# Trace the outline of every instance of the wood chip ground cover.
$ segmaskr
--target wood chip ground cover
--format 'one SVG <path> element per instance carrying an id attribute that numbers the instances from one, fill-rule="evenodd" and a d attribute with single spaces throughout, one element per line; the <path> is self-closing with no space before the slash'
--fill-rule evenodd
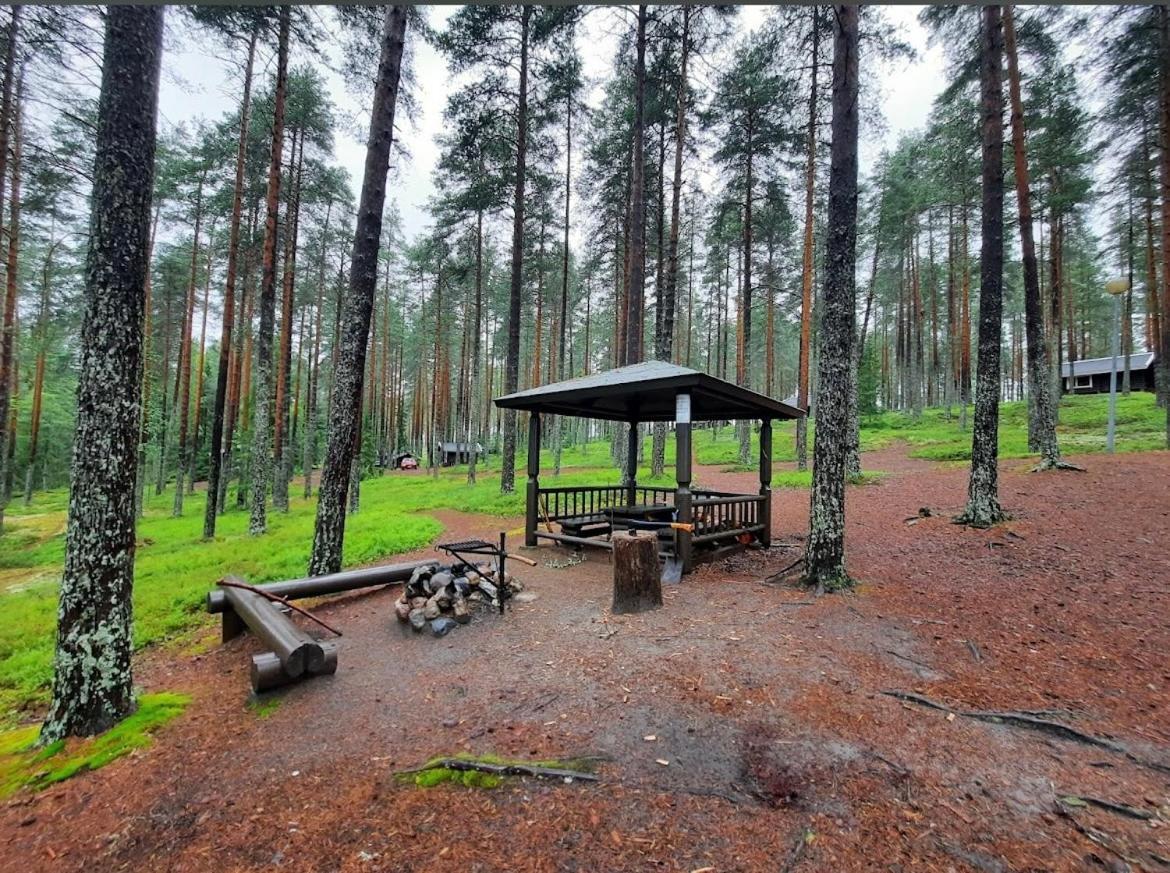
<path id="1" fill-rule="evenodd" d="M 609 616 L 609 565 L 595 556 L 574 566 L 544 566 L 565 555 L 542 548 L 520 578 L 539 596 L 502 619 L 483 613 L 456 637 L 406 640 L 391 611 L 395 591 L 329 601 L 317 611 L 346 632 L 338 675 L 290 688 L 261 719 L 247 703 L 247 657 L 257 646 L 248 636 L 201 655 L 148 650 L 139 657 L 138 676 L 147 689 L 175 689 L 193 698 L 185 714 L 159 731 L 151 748 L 37 793 L 18 792 L 0 810 L 0 840 L 7 862 L 22 870 L 455 870 L 514 871 L 1008 870 L 1170 870 L 1170 777 L 1110 751 L 1012 725 L 979 721 L 881 694 L 899 688 L 961 710 L 1031 711 L 1123 745 L 1150 760 L 1170 763 L 1170 627 L 1170 564 L 1164 542 L 1170 511 L 1170 453 L 1080 457 L 1087 473 L 1028 474 L 1026 460 L 1002 465 L 1002 498 L 1014 521 L 986 532 L 949 524 L 963 502 L 967 477 L 961 468 L 908 457 L 907 446 L 891 445 L 865 460 L 888 475 L 849 492 L 850 564 L 862 587 L 809 604 L 806 593 L 759 582 L 797 556 L 808 510 L 804 491 L 776 492 L 773 525 L 782 546 L 703 568 L 667 593 L 663 609 L 635 616 Z M 394 774 L 449 753 L 531 761 L 600 756 L 598 784 L 511 778 L 490 792 L 447 783 L 422 791 Z M 517 528 L 519 518 L 435 512 L 449 534 L 469 538 Z M 753 476 L 703 468 L 709 487 L 750 488 Z M 932 516 L 906 524 L 925 505 Z"/>

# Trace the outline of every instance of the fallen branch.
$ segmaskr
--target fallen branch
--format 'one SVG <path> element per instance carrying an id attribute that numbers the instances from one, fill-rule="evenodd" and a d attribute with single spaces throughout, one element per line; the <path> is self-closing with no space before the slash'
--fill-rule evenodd
<path id="1" fill-rule="evenodd" d="M 342 632 L 336 629 L 310 612 L 296 605 L 286 598 L 282 596 L 274 594 L 259 587 L 243 583 L 220 579 L 217 584 L 221 587 L 235 588 L 252 592 L 257 594 L 272 602 L 278 603 L 304 616 L 339 637 L 343 636 Z"/>
<path id="2" fill-rule="evenodd" d="M 527 776 L 540 778 L 565 779 L 594 782 L 599 781 L 599 777 L 594 774 L 582 771 L 513 762 L 499 764 L 467 759 L 453 758 L 439 758 L 431 761 L 422 767 L 399 771 L 399 775 L 413 774 L 441 768 L 459 771 L 476 771 L 505 776 Z"/>
<path id="3" fill-rule="evenodd" d="M 886 689 L 882 694 L 929 708 L 993 724 L 1005 724 L 1046 733 L 1068 740 L 1114 752 L 1141 766 L 1162 772 L 1170 772 L 1170 765 L 1148 760 L 1137 755 L 1122 744 L 1110 739 L 1086 733 L 1063 723 L 1040 717 L 1027 712 L 1011 711 L 959 710 L 913 692 Z"/>
<path id="4" fill-rule="evenodd" d="M 981 651 L 977 645 L 971 640 L 964 640 L 965 643 L 973 658 L 977 662 L 982 662 L 983 658 Z"/>

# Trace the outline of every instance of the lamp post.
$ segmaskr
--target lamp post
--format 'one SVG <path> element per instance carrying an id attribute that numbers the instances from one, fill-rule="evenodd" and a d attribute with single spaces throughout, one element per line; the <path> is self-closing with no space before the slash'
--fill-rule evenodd
<path id="1" fill-rule="evenodd" d="M 1110 454 L 1114 453 L 1116 418 L 1117 364 L 1119 353 L 1121 326 L 1121 316 L 1120 297 L 1129 290 L 1129 281 L 1125 278 L 1118 278 L 1106 282 L 1105 289 L 1113 298 L 1114 318 L 1114 331 L 1112 341 L 1112 352 L 1106 450 Z"/>

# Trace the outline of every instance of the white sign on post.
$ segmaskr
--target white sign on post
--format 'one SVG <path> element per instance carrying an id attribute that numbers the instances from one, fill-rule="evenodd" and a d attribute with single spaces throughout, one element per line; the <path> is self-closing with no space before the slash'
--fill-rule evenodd
<path id="1" fill-rule="evenodd" d="M 676 424 L 689 424 L 691 421 L 691 396 L 688 394 L 681 393 L 676 396 Z"/>

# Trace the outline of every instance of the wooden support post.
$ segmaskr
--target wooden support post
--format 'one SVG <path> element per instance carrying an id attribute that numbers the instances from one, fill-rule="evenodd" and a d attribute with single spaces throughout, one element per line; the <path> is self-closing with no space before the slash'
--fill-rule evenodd
<path id="1" fill-rule="evenodd" d="M 616 614 L 641 612 L 662 606 L 661 573 L 658 560 L 657 535 L 653 532 L 640 535 L 634 530 L 613 534 L 613 574 L 614 584 L 612 612 Z"/>
<path id="2" fill-rule="evenodd" d="M 690 395 L 681 393 L 676 396 L 676 481 L 677 489 L 675 499 L 677 521 L 686 524 L 693 523 L 692 495 L 690 488 L 692 480 L 692 450 L 691 446 L 692 428 L 690 410 Z M 692 532 L 683 530 L 675 530 L 675 537 L 677 556 L 682 563 L 684 574 L 693 568 L 692 545 Z"/>
<path id="3" fill-rule="evenodd" d="M 627 436 L 627 456 L 626 499 L 627 505 L 636 505 L 636 481 L 638 458 L 639 423 L 631 420 Z"/>
<path id="4" fill-rule="evenodd" d="M 763 527 L 759 537 L 761 543 L 766 549 L 771 543 L 771 512 L 772 494 L 771 490 L 772 472 L 772 420 L 766 418 L 761 421 L 761 427 L 759 441 L 760 457 L 759 462 L 760 494 L 763 499 L 760 509 L 761 517 L 758 521 Z"/>
<path id="5" fill-rule="evenodd" d="M 532 547 L 537 545 L 536 535 L 539 510 L 539 479 L 541 436 L 541 426 L 540 415 L 534 412 L 530 414 L 529 425 L 526 499 L 525 546 Z"/>

